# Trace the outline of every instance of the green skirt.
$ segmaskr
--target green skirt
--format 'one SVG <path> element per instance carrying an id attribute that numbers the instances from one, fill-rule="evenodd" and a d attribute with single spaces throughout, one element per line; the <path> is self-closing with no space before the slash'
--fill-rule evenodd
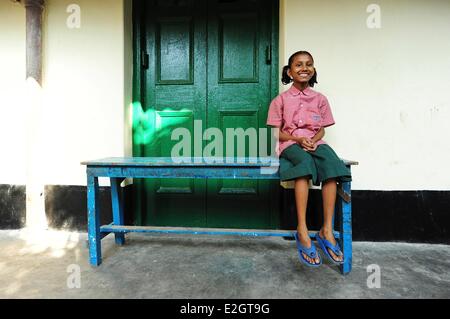
<path id="1" fill-rule="evenodd" d="M 334 178 L 339 182 L 347 182 L 351 181 L 351 174 L 350 170 L 338 156 L 330 146 L 326 144 L 320 144 L 314 152 L 308 152 L 302 149 L 300 145 L 294 144 L 284 150 L 280 156 L 280 179 L 283 181 L 293 180 L 302 177 L 307 177 L 311 178 L 314 185 L 319 186 L 321 182 L 329 179 Z"/>

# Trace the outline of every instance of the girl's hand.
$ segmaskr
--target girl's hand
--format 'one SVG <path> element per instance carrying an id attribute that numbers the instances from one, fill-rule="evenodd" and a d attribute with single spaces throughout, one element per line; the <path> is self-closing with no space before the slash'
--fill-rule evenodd
<path id="1" fill-rule="evenodd" d="M 315 151 L 317 148 L 317 144 L 313 144 L 313 146 L 309 148 L 308 148 L 305 149 L 304 147 L 305 151 Z"/>
<path id="2" fill-rule="evenodd" d="M 299 137 L 298 140 L 298 142 L 302 148 L 306 151 L 315 151 L 317 147 L 317 146 L 311 139 L 304 137 Z"/>

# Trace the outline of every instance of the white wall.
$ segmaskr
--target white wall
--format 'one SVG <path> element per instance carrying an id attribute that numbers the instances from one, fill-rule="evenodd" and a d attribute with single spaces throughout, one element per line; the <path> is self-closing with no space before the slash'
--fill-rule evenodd
<path id="1" fill-rule="evenodd" d="M 397 0 L 393 1 L 324 0 L 318 1 L 292 0 L 282 0 L 281 27 L 287 33 L 280 36 L 283 55 L 280 59 L 280 66 L 286 64 L 290 54 L 298 50 L 308 50 L 313 54 L 318 74 L 318 84 L 315 88 L 329 98 L 337 125 L 326 130 L 325 138 L 342 157 L 359 161 L 360 165 L 353 168 L 354 181 L 352 185 L 353 189 L 386 190 L 450 190 L 450 148 L 448 126 L 450 119 L 450 16 L 450 1 Z M 365 23 L 369 14 L 366 9 L 370 3 L 377 3 L 381 9 L 381 29 L 369 29 Z"/>
<path id="2" fill-rule="evenodd" d="M 450 86 L 450 1 L 377 1 L 381 8 L 381 29 L 369 29 L 366 25 L 368 1 L 349 0 L 333 1 L 282 0 L 280 16 L 280 65 L 285 64 L 290 54 L 300 49 L 309 50 L 314 56 L 319 76 L 319 85 L 315 88 L 327 95 L 331 103 L 337 124 L 327 130 L 326 139 L 342 157 L 359 161 L 360 165 L 353 168 L 353 189 L 392 190 L 450 190 L 450 150 L 446 125 L 450 120 L 450 98 L 447 91 Z M 131 37 L 130 2 L 122 0 L 76 0 L 81 9 L 81 29 L 69 29 L 66 24 L 68 5 L 75 2 L 68 0 L 47 0 L 44 18 L 44 65 L 43 80 L 45 141 L 41 153 L 46 160 L 45 184 L 85 185 L 85 172 L 79 161 L 103 157 L 131 155 L 128 106 L 131 101 Z M 21 5 L 1 0 L 0 5 L 0 71 L 0 106 L 1 110 L 0 125 L 1 147 L 0 184 L 25 184 L 25 162 L 26 126 L 23 120 L 25 107 L 22 97 L 25 74 L 25 9 Z"/>
<path id="3" fill-rule="evenodd" d="M 131 155 L 130 125 L 127 107 L 131 102 L 132 76 L 132 49 L 131 2 L 127 0 L 76 0 L 46 0 L 43 18 L 43 82 L 42 86 L 43 108 L 41 116 L 42 121 L 38 127 L 43 127 L 42 131 L 34 133 L 42 137 L 39 142 L 40 154 L 38 154 L 44 184 L 79 185 L 86 185 L 85 167 L 80 165 L 80 161 L 105 157 Z M 25 96 L 25 7 L 10 1 L 0 0 L 0 42 L 1 48 L 0 71 L 0 86 L 1 106 L 0 130 L 2 155 L 0 169 L 0 184 L 26 184 L 27 133 L 26 120 L 27 105 Z M 67 26 L 67 19 L 73 12 L 67 12 L 68 5 L 77 3 L 81 10 L 81 27 L 72 29 Z M 124 23 L 124 11 L 129 15 L 128 20 Z M 101 185 L 108 185 L 107 180 L 102 180 Z"/>
<path id="4" fill-rule="evenodd" d="M 9 1 L 1 0 L 0 3 L 0 155 L 0 184 L 25 184 L 26 174 L 26 112 L 23 103 L 24 80 L 26 75 L 25 36 L 25 11 L 21 5 Z"/>
<path id="5" fill-rule="evenodd" d="M 72 14 L 66 12 L 68 6 L 75 2 L 71 0 L 47 0 L 45 15 L 44 50 L 44 88 L 48 143 L 45 153 L 51 164 L 47 167 L 48 171 L 46 184 L 86 185 L 85 167 L 80 165 L 81 161 L 113 156 L 124 156 L 125 150 L 124 136 L 125 122 L 125 104 L 124 80 L 124 12 L 122 0 L 76 0 L 81 10 L 81 24 L 79 29 L 67 27 L 67 18 Z"/>

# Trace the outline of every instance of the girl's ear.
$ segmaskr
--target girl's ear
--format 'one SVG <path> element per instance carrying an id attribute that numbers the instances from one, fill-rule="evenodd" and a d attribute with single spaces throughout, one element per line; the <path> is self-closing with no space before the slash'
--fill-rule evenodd
<path id="1" fill-rule="evenodd" d="M 287 69 L 287 74 L 290 79 L 292 80 L 293 79 L 290 68 Z"/>

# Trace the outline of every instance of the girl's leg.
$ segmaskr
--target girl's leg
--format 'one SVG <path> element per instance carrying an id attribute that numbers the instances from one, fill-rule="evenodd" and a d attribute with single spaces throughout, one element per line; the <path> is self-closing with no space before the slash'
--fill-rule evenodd
<path id="1" fill-rule="evenodd" d="M 322 185 L 323 208 L 324 210 L 324 220 L 322 228 L 320 231 L 320 236 L 331 242 L 331 244 L 335 245 L 336 241 L 333 234 L 332 221 L 334 213 L 336 198 L 337 184 L 335 179 L 330 179 L 323 182 Z M 337 256 L 330 250 L 328 250 L 333 258 L 338 261 L 342 261 L 343 257 L 341 256 Z"/>
<path id="2" fill-rule="evenodd" d="M 298 231 L 298 237 L 302 246 L 309 248 L 312 244 L 310 240 L 306 223 L 306 211 L 308 198 L 309 188 L 309 178 L 299 178 L 295 180 L 295 196 L 297 212 L 298 220 L 297 233 Z M 303 257 L 307 259 L 311 263 L 320 263 L 319 256 L 315 260 L 303 253 Z"/>

